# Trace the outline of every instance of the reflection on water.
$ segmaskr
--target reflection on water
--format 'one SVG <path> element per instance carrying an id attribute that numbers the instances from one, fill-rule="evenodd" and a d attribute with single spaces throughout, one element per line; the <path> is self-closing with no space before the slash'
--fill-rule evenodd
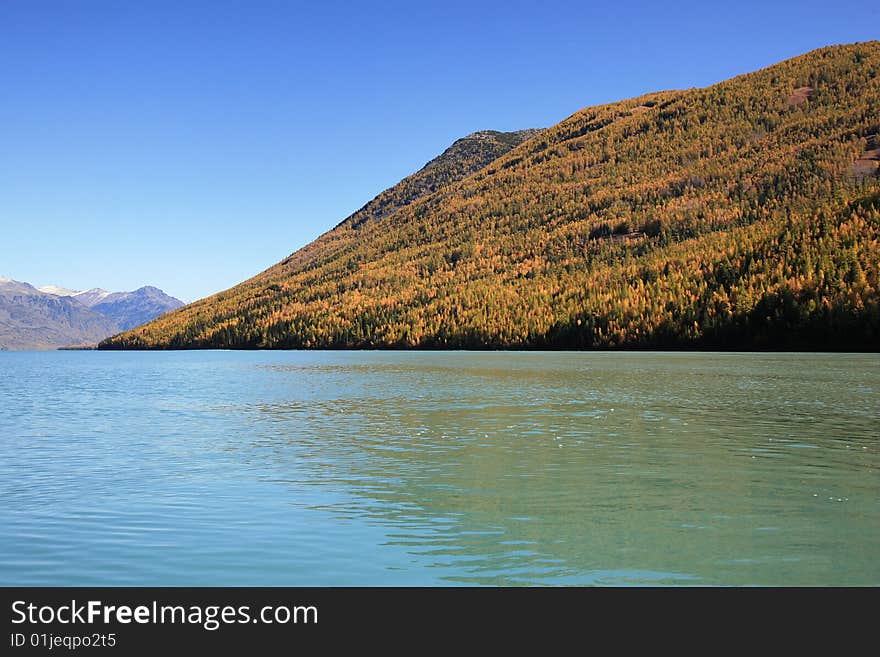
<path id="1" fill-rule="evenodd" d="M 880 543 L 880 357 L 872 355 L 657 353 L 268 352 L 124 353 L 62 352 L 0 355 L 0 488 L 4 534 L 0 539 L 0 582 L 7 584 L 238 584 L 313 585 L 500 584 L 878 584 Z"/>

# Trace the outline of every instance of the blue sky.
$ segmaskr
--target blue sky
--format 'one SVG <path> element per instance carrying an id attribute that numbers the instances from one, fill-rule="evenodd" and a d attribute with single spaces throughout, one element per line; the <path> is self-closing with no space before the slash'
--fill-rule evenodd
<path id="1" fill-rule="evenodd" d="M 3 0 L 0 13 L 0 274 L 33 283 L 126 290 L 153 283 L 187 302 L 231 286 L 261 271 L 321 234 L 381 191 L 417 169 L 459 137 L 480 129 L 510 130 L 551 125 L 583 107 L 662 89 L 704 86 L 822 46 L 878 38 L 880 4 L 874 1 L 800 2 L 411 2 L 143 2 Z"/>

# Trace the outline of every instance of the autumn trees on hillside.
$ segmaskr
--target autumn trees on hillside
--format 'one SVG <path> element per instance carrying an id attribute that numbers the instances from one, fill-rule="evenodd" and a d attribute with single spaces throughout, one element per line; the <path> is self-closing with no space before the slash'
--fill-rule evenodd
<path id="1" fill-rule="evenodd" d="M 413 195 L 412 179 L 383 193 L 380 213 L 373 204 L 276 266 L 234 288 L 107 341 L 106 348 L 182 347 L 295 348 L 389 347 L 672 347 L 877 349 L 880 344 L 880 177 L 867 163 L 880 133 L 880 42 L 828 48 L 704 89 L 660 93 L 584 110 L 513 148 L 473 174 L 449 164 L 448 176 Z"/>

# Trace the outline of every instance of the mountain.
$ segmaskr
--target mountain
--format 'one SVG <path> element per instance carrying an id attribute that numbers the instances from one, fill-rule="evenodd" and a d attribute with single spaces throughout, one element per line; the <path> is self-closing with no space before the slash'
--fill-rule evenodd
<path id="1" fill-rule="evenodd" d="M 72 297 L 82 304 L 111 319 L 121 331 L 136 327 L 165 313 L 185 305 L 181 301 L 152 286 L 145 286 L 131 292 L 109 292 L 100 288 L 94 288 L 84 291 L 77 291 L 50 285 L 37 289 L 53 294 Z"/>
<path id="2" fill-rule="evenodd" d="M 100 288 L 93 288 L 85 291 L 77 292 L 73 294 L 80 302 L 89 307 L 91 307 L 100 302 L 112 293 Z"/>
<path id="3" fill-rule="evenodd" d="M 145 286 L 131 292 L 121 292 L 99 295 L 98 299 L 89 304 L 90 298 L 85 302 L 95 311 L 113 320 L 121 330 L 131 329 L 155 318 L 171 310 L 181 307 L 183 303 L 179 300 L 166 294 L 161 290 L 152 286 Z"/>
<path id="4" fill-rule="evenodd" d="M 480 131 L 459 139 L 440 155 L 429 162 L 420 170 L 379 195 L 362 208 L 339 224 L 357 229 L 368 221 L 379 220 L 423 197 L 445 187 L 474 173 L 541 131 L 535 128 L 513 132 Z"/>
<path id="5" fill-rule="evenodd" d="M 554 348 L 671 347 L 877 350 L 880 345 L 880 175 L 880 41 L 823 48 L 770 67 L 704 88 L 658 92 L 583 110 L 497 155 L 490 152 L 461 166 L 456 144 L 435 161 L 450 173 L 433 177 L 431 165 L 383 193 L 329 232 L 272 267 L 241 284 L 103 342 L 100 348 L 462 348 Z"/>
<path id="6" fill-rule="evenodd" d="M 80 292 L 52 285 L 39 287 L 0 276 L 0 350 L 49 349 L 73 345 L 94 344 L 109 336 L 155 318 L 168 310 L 182 306 L 182 302 L 153 287 L 147 286 L 133 292 L 110 293 L 99 290 Z"/>
<path id="7" fill-rule="evenodd" d="M 48 285 L 44 286 L 41 286 L 36 289 L 42 292 L 56 296 L 73 296 L 79 294 L 78 292 L 74 290 L 53 285 Z"/>
<path id="8" fill-rule="evenodd" d="M 70 296 L 59 296 L 42 292 L 28 284 L 0 278 L 0 350 L 37 349 L 50 349 L 68 345 L 95 343 L 119 331 L 118 326 L 110 319 L 89 309 Z"/>
<path id="9" fill-rule="evenodd" d="M 29 284 L 16 281 L 4 276 L 0 276 L 0 294 L 7 296 L 18 294 L 25 295 L 38 294 L 42 293 L 40 291 Z"/>

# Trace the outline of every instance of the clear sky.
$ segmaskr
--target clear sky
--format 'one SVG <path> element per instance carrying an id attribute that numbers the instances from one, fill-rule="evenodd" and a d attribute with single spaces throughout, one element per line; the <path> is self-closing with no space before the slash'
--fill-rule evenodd
<path id="1" fill-rule="evenodd" d="M 865 0 L 766 2 L 492 2 L 445 0 L 441 2 L 222 2 L 163 2 L 2 0 L 0 14 L 0 274 L 40 285 L 127 290 L 151 283 L 188 302 L 231 286 L 275 263 L 330 228 L 381 191 L 416 170 L 459 137 L 480 129 L 510 130 L 551 125 L 583 107 L 662 89 L 704 86 L 825 45 L 880 38 L 880 2 Z"/>

